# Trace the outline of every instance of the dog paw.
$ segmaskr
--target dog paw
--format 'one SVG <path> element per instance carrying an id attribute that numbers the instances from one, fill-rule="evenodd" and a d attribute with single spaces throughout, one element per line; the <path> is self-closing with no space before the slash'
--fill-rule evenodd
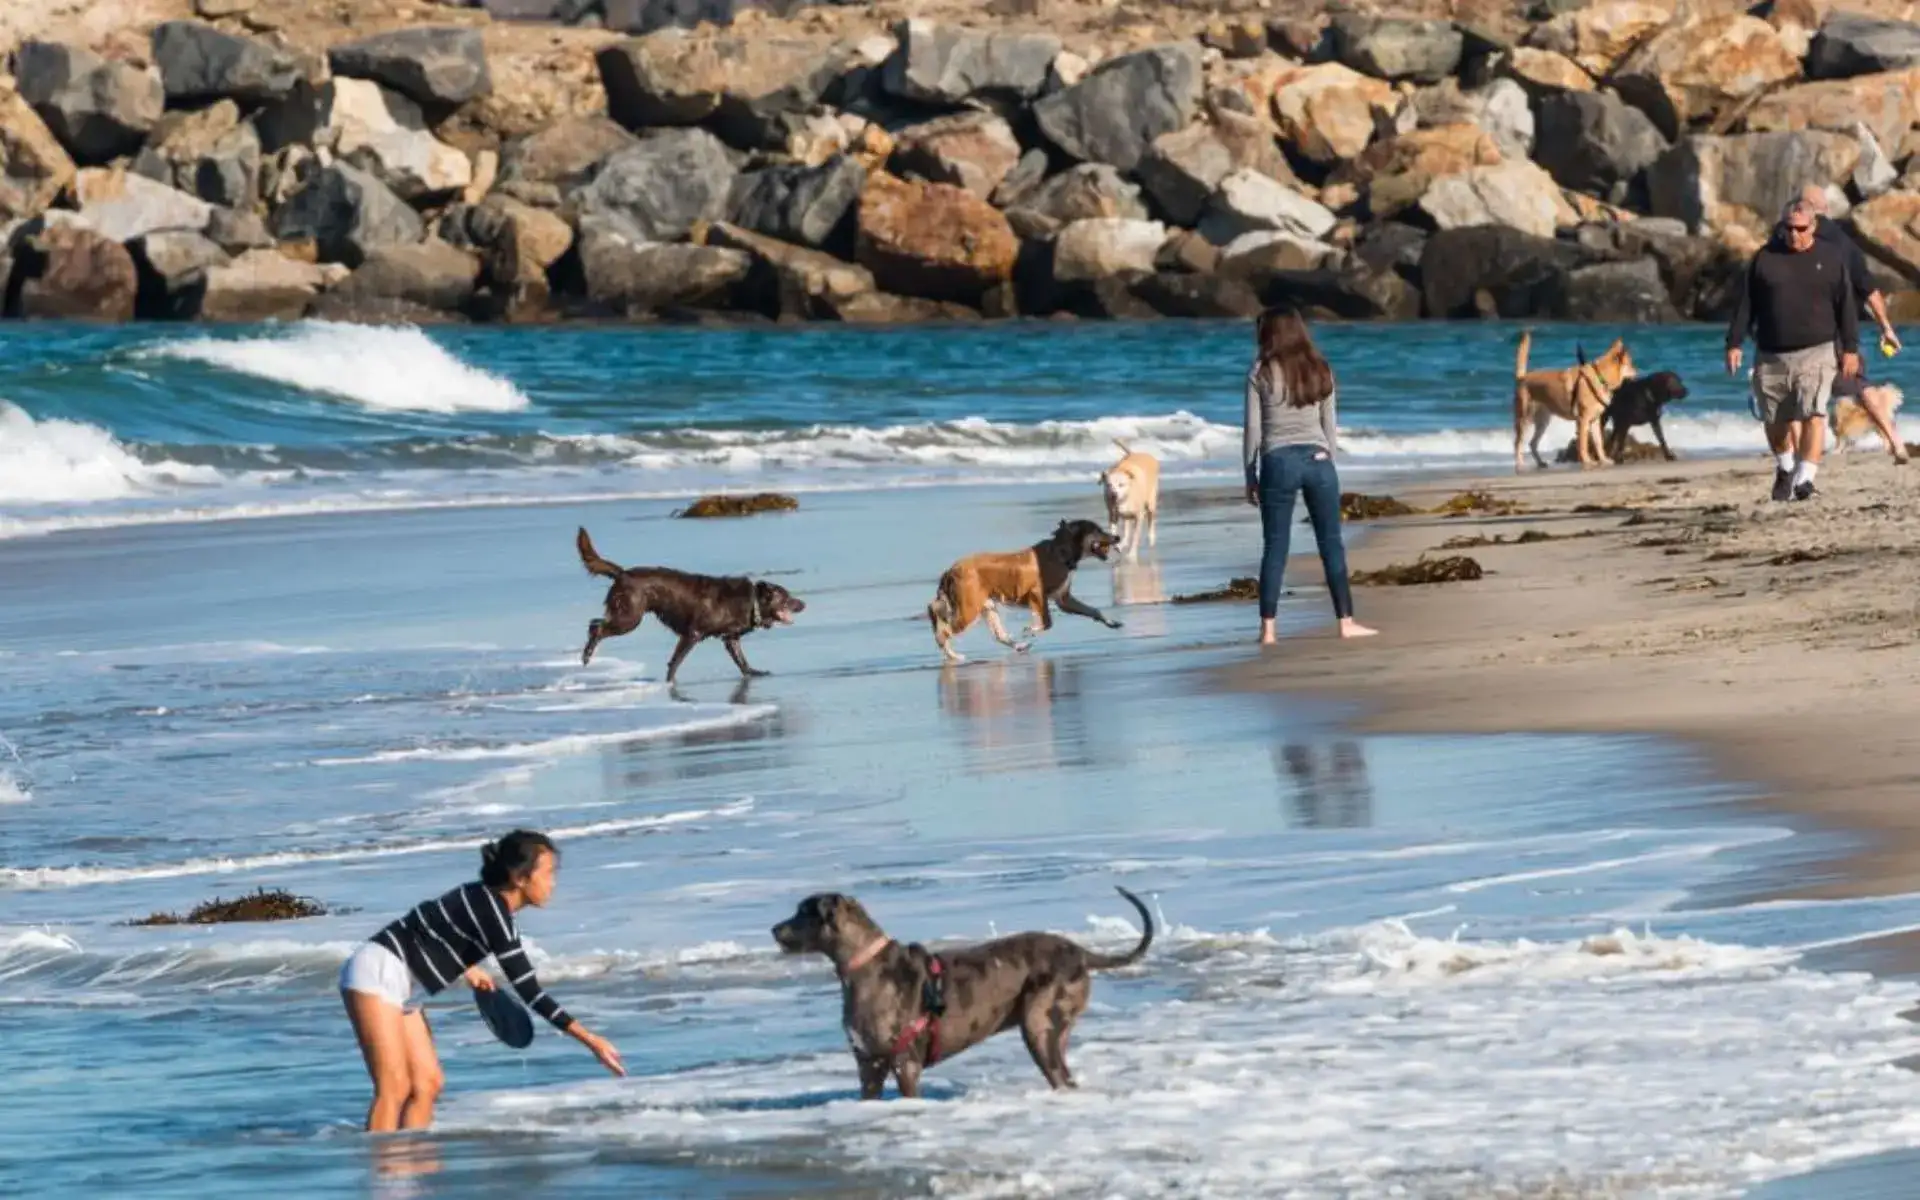
<path id="1" fill-rule="evenodd" d="M 1118 630 L 1123 627 L 1122 623 L 1116 620 L 1108 619 L 1103 622 L 1110 629 Z"/>

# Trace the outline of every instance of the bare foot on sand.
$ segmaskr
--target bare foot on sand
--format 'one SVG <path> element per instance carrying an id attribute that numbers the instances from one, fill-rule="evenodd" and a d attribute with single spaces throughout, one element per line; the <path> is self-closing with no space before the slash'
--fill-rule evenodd
<path id="1" fill-rule="evenodd" d="M 1359 624 L 1354 618 L 1342 618 L 1339 623 L 1339 636 L 1344 639 L 1361 638 L 1374 636 L 1379 632 L 1372 628 Z"/>
<path id="2" fill-rule="evenodd" d="M 1274 619 L 1268 618 L 1262 618 L 1260 626 L 1259 644 L 1265 646 L 1277 644 L 1276 623 Z"/>

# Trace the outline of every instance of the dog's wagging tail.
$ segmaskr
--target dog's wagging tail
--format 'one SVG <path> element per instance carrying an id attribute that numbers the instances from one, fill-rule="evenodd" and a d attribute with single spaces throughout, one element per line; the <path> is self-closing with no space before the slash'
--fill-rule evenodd
<path id="1" fill-rule="evenodd" d="M 1088 953 L 1085 965 L 1091 970 L 1109 970 L 1131 966 L 1145 956 L 1155 937 L 1155 927 L 1151 913 L 1142 900 L 1128 889 L 1116 885 L 1116 891 L 1134 907 L 1140 916 L 1143 930 L 1140 940 L 1134 948 L 1121 955 L 1099 955 Z"/>

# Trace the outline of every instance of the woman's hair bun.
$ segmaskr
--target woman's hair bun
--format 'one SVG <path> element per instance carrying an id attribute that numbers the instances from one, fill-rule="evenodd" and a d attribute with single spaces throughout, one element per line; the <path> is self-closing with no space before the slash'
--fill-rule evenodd
<path id="1" fill-rule="evenodd" d="M 496 889 L 508 887 L 522 879 L 534 870 L 543 854 L 558 854 L 557 848 L 548 837 L 535 831 L 514 830 L 495 841 L 487 843 L 481 849 L 482 864 L 481 882 Z"/>
<path id="2" fill-rule="evenodd" d="M 488 842 L 481 845 L 480 852 L 483 864 L 491 864 L 498 857 L 499 849 L 497 842 Z"/>

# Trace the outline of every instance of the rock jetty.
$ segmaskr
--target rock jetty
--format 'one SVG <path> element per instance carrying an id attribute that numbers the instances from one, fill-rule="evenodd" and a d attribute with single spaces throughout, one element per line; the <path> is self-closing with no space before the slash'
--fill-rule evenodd
<path id="1" fill-rule="evenodd" d="M 901 0 L 873 5 L 771 0 L 55 0 L 0 21 L 0 315 L 16 318 L 545 322 L 566 319 L 892 323 L 1041 317 L 1242 318 L 1282 301 L 1333 319 L 1528 318 L 1653 322 L 1724 317 L 1741 268 L 1797 188 L 1818 183 L 1868 251 L 1899 313 L 1920 311 L 1920 26 L 1878 9 L 1829 9 L 1822 0 L 1770 0 L 1756 8 L 1707 0 L 1414 0 L 1402 9 L 1265 0 L 1140 5 L 1089 0 Z"/>

